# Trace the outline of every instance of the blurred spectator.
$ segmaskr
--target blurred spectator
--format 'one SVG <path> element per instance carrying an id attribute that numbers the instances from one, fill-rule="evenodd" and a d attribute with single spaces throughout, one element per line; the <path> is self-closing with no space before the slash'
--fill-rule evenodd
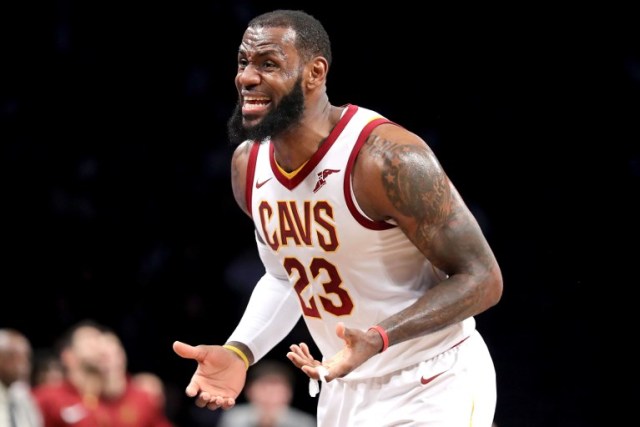
<path id="1" fill-rule="evenodd" d="M 52 350 L 46 349 L 41 349 L 37 351 L 36 350 L 33 361 L 33 369 L 31 377 L 31 382 L 32 386 L 43 384 L 61 383 L 64 379 L 64 373 L 62 365 L 57 355 Z"/>
<path id="2" fill-rule="evenodd" d="M 174 422 L 178 417 L 178 411 L 180 404 L 180 400 L 182 397 L 182 390 L 178 391 L 167 385 L 162 377 L 155 373 L 148 371 L 143 371 L 131 375 L 131 381 L 135 386 L 147 392 L 155 403 L 166 416 Z M 216 424 L 209 424 L 209 427 L 212 427 Z"/>
<path id="3" fill-rule="evenodd" d="M 38 407 L 31 394 L 30 379 L 32 368 L 32 347 L 28 339 L 20 332 L 14 329 L 5 328 L 0 330 L 0 427 L 43 427 L 42 418 Z"/>
<path id="4" fill-rule="evenodd" d="M 316 427 L 316 418 L 310 414 L 296 408 L 291 405 L 293 397 L 295 378 L 289 366 L 274 360 L 265 359 L 250 368 L 247 374 L 247 381 L 244 393 L 247 402 L 238 404 L 232 408 L 221 413 L 218 427 Z"/>
<path id="5" fill-rule="evenodd" d="M 127 368 L 127 358 L 125 350 L 120 339 L 115 333 L 108 331 L 103 334 L 105 384 L 103 388 L 101 401 L 110 410 L 112 419 L 117 425 L 143 427 L 173 427 L 172 423 L 165 415 L 163 406 L 159 406 L 157 401 L 145 390 L 141 388 L 133 382 Z"/>
<path id="6" fill-rule="evenodd" d="M 127 358 L 125 350 L 119 338 L 115 333 L 104 326 L 91 321 L 83 321 L 73 326 L 62 338 L 59 347 L 59 354 L 64 370 L 65 377 L 63 382 L 58 384 L 41 384 L 33 389 L 43 413 L 46 427 L 59 427 L 63 426 L 86 427 L 104 426 L 115 427 L 173 427 L 172 423 L 156 405 L 147 393 L 131 383 L 127 368 Z"/>
<path id="7" fill-rule="evenodd" d="M 34 393 L 42 411 L 46 427 L 66 426 L 75 424 L 79 426 L 99 425 L 100 420 L 105 424 L 108 419 L 103 419 L 98 409 L 98 396 L 102 387 L 100 373 L 100 339 L 102 332 L 100 326 L 89 321 L 83 321 L 73 326 L 62 336 L 57 344 L 57 353 L 63 366 L 64 378 L 63 383 L 44 383 L 34 387 Z"/>
<path id="8" fill-rule="evenodd" d="M 166 401 L 165 387 L 162 379 L 157 375 L 151 372 L 139 372 L 132 375 L 131 380 L 132 384 L 149 394 L 156 405 L 163 410 L 165 409 Z"/>

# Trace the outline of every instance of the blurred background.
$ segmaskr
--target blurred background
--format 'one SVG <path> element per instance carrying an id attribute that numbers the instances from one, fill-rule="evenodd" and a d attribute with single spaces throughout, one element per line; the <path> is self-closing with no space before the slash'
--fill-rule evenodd
<path id="1" fill-rule="evenodd" d="M 491 9 L 488 5 L 449 9 L 400 1 L 379 8 L 372 5 L 344 10 L 344 4 L 261 1 L 93 2 L 58 0 L 43 3 L 14 2 L 0 6 L 0 156 L 3 255 L 0 300 L 0 325 L 21 329 L 38 349 L 48 349 L 71 324 L 88 317 L 113 327 L 125 341 L 131 370 L 160 373 L 168 389 L 172 419 L 188 427 L 194 403 L 182 394 L 195 366 L 172 353 L 171 342 L 222 343 L 233 329 L 262 270 L 254 246 L 252 225 L 232 200 L 229 163 L 232 148 L 226 142 L 226 121 L 235 103 L 236 52 L 248 19 L 272 8 L 302 8 L 321 19 L 333 40 L 334 60 L 327 88 L 332 104 L 354 103 L 376 110 L 427 139 L 482 226 L 503 268 L 505 291 L 500 305 L 477 317 L 478 327 L 492 349 L 498 373 L 499 396 L 496 418 L 498 426 L 596 426 L 606 416 L 600 355 L 613 340 L 602 331 L 608 310 L 626 314 L 613 300 L 616 290 L 613 275 L 635 260 L 640 170 L 640 55 L 637 32 L 625 10 Z M 301 324 L 268 356 L 283 360 L 289 343 L 309 339 Z M 305 379 L 301 376 L 294 404 L 312 413 L 316 401 L 307 395 Z"/>

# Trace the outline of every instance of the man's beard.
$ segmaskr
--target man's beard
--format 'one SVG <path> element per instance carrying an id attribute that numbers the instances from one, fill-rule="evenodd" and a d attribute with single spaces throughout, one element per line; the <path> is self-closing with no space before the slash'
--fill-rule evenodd
<path id="1" fill-rule="evenodd" d="M 235 146 L 246 140 L 262 140 L 268 137 L 272 137 L 286 130 L 295 124 L 299 123 L 304 111 L 304 95 L 302 89 L 302 79 L 299 77 L 290 93 L 284 96 L 278 105 L 264 116 L 260 122 L 254 126 L 248 127 L 243 127 L 242 120 L 241 104 L 239 100 L 235 107 L 234 111 L 227 123 L 227 130 L 230 143 Z"/>

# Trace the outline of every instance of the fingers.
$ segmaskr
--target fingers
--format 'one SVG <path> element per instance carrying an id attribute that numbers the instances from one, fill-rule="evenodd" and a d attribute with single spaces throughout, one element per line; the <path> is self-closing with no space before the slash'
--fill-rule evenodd
<path id="1" fill-rule="evenodd" d="M 235 399 L 230 397 L 216 396 L 212 396 L 208 393 L 204 392 L 199 395 L 195 401 L 196 406 L 202 408 L 206 408 L 211 410 L 224 409 L 229 409 L 235 405 Z"/>
<path id="2" fill-rule="evenodd" d="M 305 357 L 306 357 L 313 360 L 314 358 L 311 354 L 310 350 L 306 343 L 304 343 L 304 342 L 300 344 L 300 348 Z"/>
<path id="3" fill-rule="evenodd" d="M 286 356 L 297 368 L 300 368 L 299 361 L 299 359 L 296 354 L 291 351 L 287 353 Z"/>
<path id="4" fill-rule="evenodd" d="M 211 401 L 211 398 L 209 394 L 205 392 L 203 392 L 196 398 L 195 403 L 196 406 L 201 408 L 208 407 Z"/>
<path id="5" fill-rule="evenodd" d="M 190 382 L 186 388 L 185 391 L 186 395 L 190 397 L 195 397 L 199 392 L 200 391 L 198 385 L 194 382 Z"/>
<path id="6" fill-rule="evenodd" d="M 295 366 L 299 368 L 308 376 L 313 379 L 317 380 L 319 379 L 324 381 L 324 377 L 327 373 L 326 368 L 323 367 L 319 361 L 315 360 L 310 351 L 309 347 L 305 343 L 301 343 L 298 345 L 294 344 L 290 346 L 290 351 L 286 356 L 293 362 Z"/>
<path id="7" fill-rule="evenodd" d="M 222 405 L 221 403 L 220 407 L 225 410 L 229 409 L 235 405 L 235 399 L 231 398 L 226 398 L 222 400 Z"/>
<path id="8" fill-rule="evenodd" d="M 299 345 L 294 344 L 290 346 L 291 353 L 295 354 L 297 357 L 306 359 L 313 360 L 313 358 L 310 353 L 310 352 L 304 343 L 303 343 Z"/>
<path id="9" fill-rule="evenodd" d="M 308 364 L 312 365 L 319 364 L 312 355 L 310 350 L 308 346 L 304 343 L 300 343 L 299 345 L 294 344 L 290 346 L 291 353 L 290 351 L 287 356 L 291 361 L 297 364 L 296 366 L 300 367 L 300 365 Z"/>
<path id="10" fill-rule="evenodd" d="M 217 395 L 213 395 L 209 392 L 203 390 L 203 387 L 211 387 L 211 391 L 218 393 L 226 393 L 225 388 L 218 388 L 208 383 L 208 379 L 204 374 L 196 372 L 184 391 L 188 397 L 195 397 L 195 406 L 202 408 L 207 408 L 211 410 L 221 409 L 229 409 L 235 405 L 235 397 L 226 397 Z M 213 346 L 206 346 L 202 345 L 194 346 L 178 341 L 174 341 L 173 346 L 175 353 L 184 358 L 193 359 L 197 361 L 199 365 L 199 371 L 207 358 L 214 354 L 209 348 Z M 205 381 L 200 384 L 200 380 Z M 233 394 L 233 389 L 230 393 Z"/>
<path id="11" fill-rule="evenodd" d="M 197 352 L 193 346 L 183 343 L 179 341 L 175 341 L 173 344 L 173 349 L 180 357 L 194 359 L 197 353 Z"/>
<path id="12" fill-rule="evenodd" d="M 296 345 L 289 346 L 291 351 L 287 353 L 287 357 L 297 368 L 301 368 L 303 365 L 311 363 L 312 359 L 308 358 L 300 347 Z"/>
<path id="13" fill-rule="evenodd" d="M 225 409 L 223 410 L 229 409 L 235 405 L 235 400 L 231 398 L 226 398 L 218 396 L 210 401 L 206 406 L 209 410 Z"/>
<path id="14" fill-rule="evenodd" d="M 299 345 L 294 344 L 290 346 L 290 349 L 300 357 L 303 358 L 308 359 L 311 363 L 311 361 L 315 360 L 311 353 L 311 352 L 308 346 L 304 343 L 300 343 Z"/>

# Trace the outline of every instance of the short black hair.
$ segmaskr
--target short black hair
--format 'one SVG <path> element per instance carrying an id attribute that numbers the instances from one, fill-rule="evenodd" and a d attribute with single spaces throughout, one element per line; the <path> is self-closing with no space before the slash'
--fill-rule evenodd
<path id="1" fill-rule="evenodd" d="M 301 10 L 291 10 L 279 9 L 256 16 L 249 22 L 248 27 L 269 27 L 292 28 L 296 33 L 296 37 L 295 44 L 296 48 L 305 60 L 309 60 L 316 56 L 323 56 L 330 65 L 332 60 L 331 44 L 329 36 L 321 22 L 318 19 L 306 12 Z"/>

